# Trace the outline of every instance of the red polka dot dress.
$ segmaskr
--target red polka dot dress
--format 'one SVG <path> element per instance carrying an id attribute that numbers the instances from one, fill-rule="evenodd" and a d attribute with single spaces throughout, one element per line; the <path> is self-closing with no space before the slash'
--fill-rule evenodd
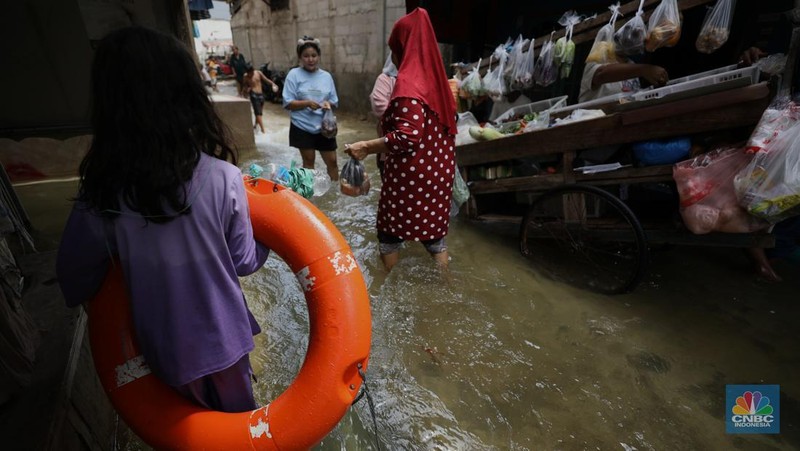
<path id="1" fill-rule="evenodd" d="M 436 116 L 419 100 L 407 98 L 394 98 L 382 118 L 382 128 L 387 131 L 385 141 L 389 151 L 385 166 L 385 174 L 378 208 L 377 231 L 408 241 L 423 241 L 442 238 L 448 231 L 452 191 L 455 169 L 454 136 L 448 134 Z"/>

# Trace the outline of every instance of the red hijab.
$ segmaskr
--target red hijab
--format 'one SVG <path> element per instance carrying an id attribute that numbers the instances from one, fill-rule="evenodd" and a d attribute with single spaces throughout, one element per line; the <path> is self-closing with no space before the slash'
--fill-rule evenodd
<path id="1" fill-rule="evenodd" d="M 399 19 L 393 27 L 388 43 L 391 50 L 400 61 L 396 83 L 391 96 L 392 100 L 399 97 L 413 98 L 421 101 L 437 114 L 439 121 L 447 128 L 450 135 L 456 135 L 455 105 L 434 31 L 426 9 L 417 8 Z"/>

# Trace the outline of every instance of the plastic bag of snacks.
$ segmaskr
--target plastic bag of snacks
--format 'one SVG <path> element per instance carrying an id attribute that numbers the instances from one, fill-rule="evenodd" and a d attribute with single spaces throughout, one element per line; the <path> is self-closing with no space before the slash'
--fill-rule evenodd
<path id="1" fill-rule="evenodd" d="M 552 33 L 550 39 L 544 44 L 535 66 L 533 76 L 535 82 L 540 86 L 547 87 L 556 81 L 558 77 L 558 70 L 554 63 Z"/>
<path id="2" fill-rule="evenodd" d="M 734 183 L 740 204 L 751 214 L 775 223 L 792 216 L 800 215 L 800 123 L 796 123 L 786 131 L 777 134 L 775 138 L 766 144 L 764 148 L 755 154 L 749 164 L 736 175 Z"/>
<path id="3" fill-rule="evenodd" d="M 554 63 L 559 69 L 561 78 L 567 78 L 570 76 L 575 54 L 575 45 L 572 38 L 574 26 L 581 21 L 581 17 L 574 11 L 567 11 L 559 20 L 559 24 L 565 27 L 565 35 L 559 38 L 554 45 Z"/>
<path id="4" fill-rule="evenodd" d="M 639 8 L 634 17 L 622 26 L 614 35 L 614 39 L 616 47 L 616 51 L 621 54 L 628 56 L 637 55 L 644 53 L 645 43 L 645 37 L 647 33 L 646 26 L 642 17 L 643 11 L 644 0 L 640 0 Z"/>
<path id="5" fill-rule="evenodd" d="M 720 48 L 728 39 L 730 32 L 731 24 L 733 13 L 734 0 L 717 0 L 715 6 L 707 14 L 700 32 L 696 41 L 696 47 L 699 52 L 709 54 Z"/>
<path id="6" fill-rule="evenodd" d="M 615 25 L 616 19 L 622 15 L 619 11 L 620 4 L 616 3 L 608 8 L 613 12 L 609 23 L 605 25 L 598 31 L 591 49 L 585 63 L 594 63 L 603 64 L 616 62 L 616 55 L 614 39 Z"/>
<path id="7" fill-rule="evenodd" d="M 676 164 L 673 168 L 673 175 L 680 198 L 680 213 L 685 224 L 690 231 L 696 234 L 704 234 L 714 231 L 732 233 L 747 233 L 769 228 L 769 223 L 747 213 L 739 204 L 735 193 L 733 181 L 737 172 L 747 165 L 751 158 L 742 148 L 721 148 Z"/>
<path id="8" fill-rule="evenodd" d="M 332 109 L 326 109 L 323 114 L 323 117 L 321 127 L 321 133 L 324 137 L 328 138 L 332 138 L 336 137 L 338 130 L 337 121 Z"/>
<path id="9" fill-rule="evenodd" d="M 648 23 L 648 33 L 645 42 L 645 47 L 647 51 L 652 52 L 661 47 L 671 47 L 677 44 L 680 38 L 681 32 L 681 24 L 679 10 L 677 4 L 677 0 L 662 0 L 650 17 Z"/>
<path id="10" fill-rule="evenodd" d="M 370 182 L 364 166 L 362 162 L 354 158 L 350 158 L 344 165 L 340 174 L 340 189 L 343 194 L 354 197 L 360 196 L 368 194 L 370 187 Z"/>

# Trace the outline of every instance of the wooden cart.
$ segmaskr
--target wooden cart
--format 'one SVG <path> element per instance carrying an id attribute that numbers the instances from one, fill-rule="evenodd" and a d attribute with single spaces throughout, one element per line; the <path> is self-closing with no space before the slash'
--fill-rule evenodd
<path id="1" fill-rule="evenodd" d="M 631 105 L 602 117 L 494 140 L 464 145 L 457 148 L 457 162 L 472 193 L 465 212 L 471 219 L 520 222 L 520 249 L 557 277 L 600 292 L 621 293 L 632 291 L 647 273 L 650 246 L 657 243 L 747 247 L 753 246 L 772 247 L 775 241 L 768 233 L 692 235 L 675 220 L 650 221 L 641 218 L 619 198 L 620 189 L 633 185 L 672 182 L 672 165 L 622 168 L 611 172 L 584 174 L 573 170 L 573 162 L 580 151 L 593 148 L 703 133 L 755 127 L 774 94 L 768 81 L 747 86 L 678 100 L 666 97 L 656 102 L 644 102 L 639 106 Z M 559 156 L 559 172 L 481 180 L 474 177 L 474 169 L 545 156 Z"/>

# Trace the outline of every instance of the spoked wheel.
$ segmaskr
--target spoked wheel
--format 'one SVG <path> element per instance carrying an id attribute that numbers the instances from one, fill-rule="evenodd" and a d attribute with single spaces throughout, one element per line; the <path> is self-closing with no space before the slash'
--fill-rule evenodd
<path id="1" fill-rule="evenodd" d="M 636 287 L 646 273 L 649 257 L 645 234 L 635 214 L 618 198 L 599 188 L 587 185 L 566 185 L 546 192 L 534 202 L 523 219 L 520 232 L 520 249 L 522 254 L 533 260 L 537 267 L 557 280 L 566 282 L 578 287 L 608 294 L 617 294 L 630 292 Z"/>

